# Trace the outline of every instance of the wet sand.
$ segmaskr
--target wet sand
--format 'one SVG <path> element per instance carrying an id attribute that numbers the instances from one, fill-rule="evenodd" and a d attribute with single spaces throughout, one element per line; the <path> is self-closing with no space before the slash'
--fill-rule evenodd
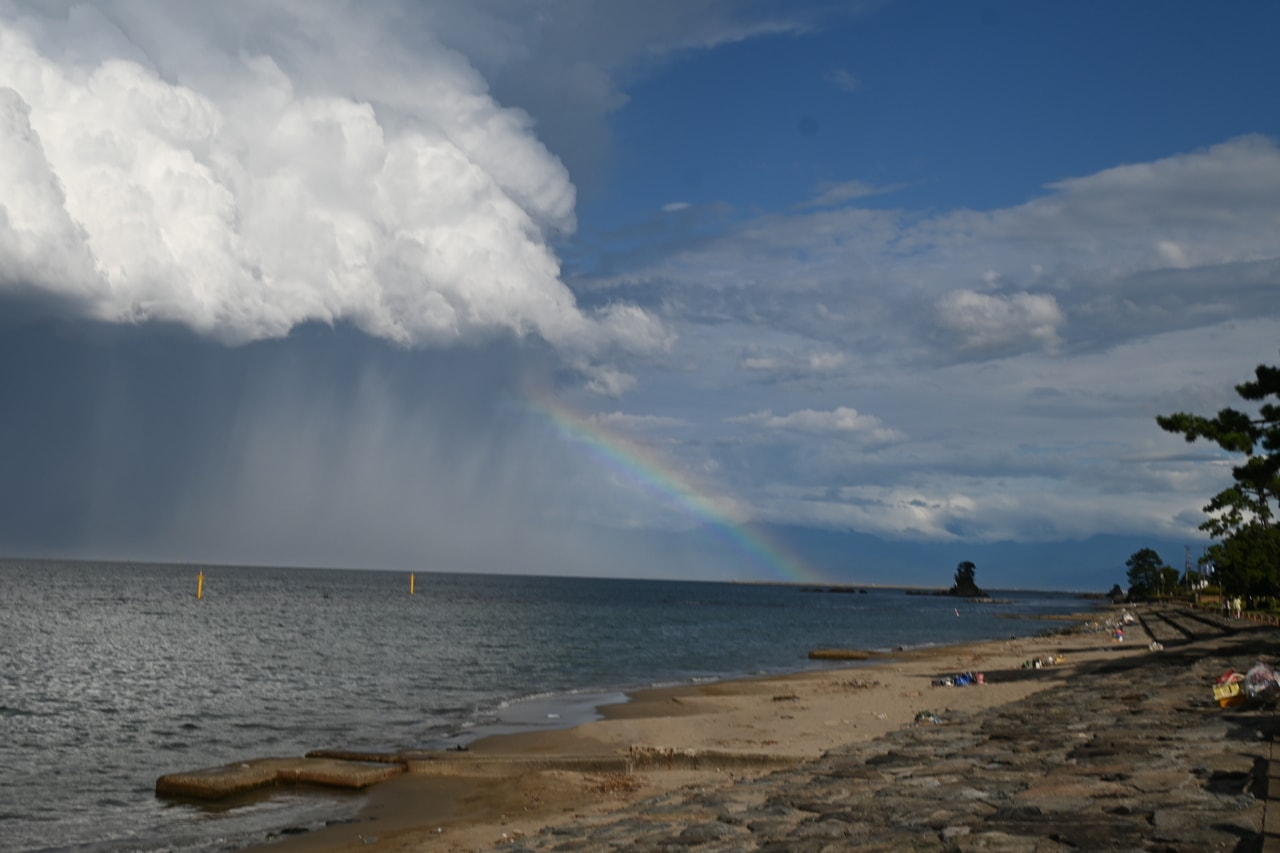
<path id="1" fill-rule="evenodd" d="M 449 765 L 447 774 L 414 772 L 374 787 L 358 820 L 284 838 L 255 849 L 273 853 L 316 853 L 349 850 L 462 850 L 519 849 L 554 832 L 573 849 L 595 849 L 590 843 L 572 844 L 576 827 L 595 826 L 659 795 L 720 789 L 790 768 L 799 771 L 829 753 L 867 743 L 913 725 L 921 715 L 945 720 L 1022 702 L 1031 695 L 1070 684 L 1076 674 L 1100 663 L 1149 656 L 1148 636 L 1135 624 L 1121 644 L 1102 630 L 899 652 L 884 660 L 770 678 L 744 679 L 635 692 L 628 702 L 599 708 L 605 719 L 567 729 L 481 739 Z M 556 762 L 573 757 L 637 756 L 647 758 L 637 770 L 565 770 Z M 935 681 L 966 672 L 982 672 L 986 685 L 940 686 Z M 1036 670 L 1028 662 L 1057 660 Z"/>

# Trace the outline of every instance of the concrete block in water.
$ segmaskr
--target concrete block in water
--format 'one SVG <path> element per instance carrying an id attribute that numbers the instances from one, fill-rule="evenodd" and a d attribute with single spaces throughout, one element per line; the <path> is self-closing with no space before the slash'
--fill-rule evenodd
<path id="1" fill-rule="evenodd" d="M 404 773 L 405 765 L 384 763 L 374 764 L 334 759 L 304 758 L 278 770 L 277 779 L 280 783 L 311 784 L 356 789 L 360 789 Z"/>
<path id="2" fill-rule="evenodd" d="M 577 754 L 555 755 L 521 755 L 479 754 L 467 752 L 436 752 L 405 756 L 408 772 L 420 775 L 445 776 L 504 776 L 551 770 L 588 773 L 628 772 L 629 764 L 626 756 Z"/>
<path id="3" fill-rule="evenodd" d="M 856 649 L 818 649 L 809 651 L 808 658 L 815 660 L 867 660 L 882 656 L 875 652 Z"/>
<path id="4" fill-rule="evenodd" d="M 269 758 L 162 776 L 156 782 L 157 796 L 214 800 L 257 789 L 282 784 L 310 784 L 351 789 L 360 789 L 396 776 L 406 771 L 404 765 L 384 763 L 377 764 L 324 758 Z"/>
<path id="5" fill-rule="evenodd" d="M 161 776 L 156 783 L 157 796 L 172 797 L 186 797 L 202 799 L 218 799 L 275 784 L 279 759 L 264 759 L 256 761 L 232 764 Z"/>

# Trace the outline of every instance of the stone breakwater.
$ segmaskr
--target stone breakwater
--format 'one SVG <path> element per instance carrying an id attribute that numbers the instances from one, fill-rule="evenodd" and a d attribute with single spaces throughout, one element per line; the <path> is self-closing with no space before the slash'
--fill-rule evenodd
<path id="1" fill-rule="evenodd" d="M 1268 782 L 1275 725 L 1272 707 L 1220 708 L 1211 695 L 1213 680 L 1229 668 L 1244 672 L 1257 660 L 1272 662 L 1280 651 L 1280 631 L 1220 621 L 1184 620 L 1190 631 L 1159 618 L 1142 626 L 1165 647 L 1149 654 L 1112 658 L 1082 668 L 1067 684 L 1049 688 L 1015 704 L 970 714 L 934 708 L 935 718 L 866 743 L 833 751 L 817 761 L 724 786 L 687 788 L 645 800 L 600 818 L 585 818 L 500 845 L 511 851 L 789 851 L 925 851 L 1017 853 L 1060 851 L 1280 851 L 1280 816 L 1280 803 L 1268 818 Z M 1041 670 L 997 674 L 1004 678 L 1040 678 Z M 945 706 L 945 691 L 935 701 Z"/>

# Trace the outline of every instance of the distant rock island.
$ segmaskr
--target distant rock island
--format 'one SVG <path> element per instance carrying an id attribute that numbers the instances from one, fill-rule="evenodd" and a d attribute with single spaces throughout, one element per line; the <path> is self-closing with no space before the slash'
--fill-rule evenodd
<path id="1" fill-rule="evenodd" d="M 977 586 L 975 580 L 976 568 L 975 564 L 969 561 L 965 561 L 958 564 L 955 574 L 954 583 L 948 593 L 953 596 L 972 598 L 989 598 L 988 594 Z"/>

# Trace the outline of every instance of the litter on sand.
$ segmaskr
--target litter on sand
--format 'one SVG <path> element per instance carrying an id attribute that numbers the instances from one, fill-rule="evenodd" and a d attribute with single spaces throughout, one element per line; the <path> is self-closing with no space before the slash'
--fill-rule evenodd
<path id="1" fill-rule="evenodd" d="M 941 687 L 966 686 L 974 684 L 985 684 L 985 677 L 983 673 L 977 673 L 967 672 L 935 679 L 931 683 L 933 687 Z"/>
<path id="2" fill-rule="evenodd" d="M 1229 669 L 1217 678 L 1212 686 L 1213 697 L 1222 708 L 1235 707 L 1248 703 L 1259 704 L 1274 704 L 1280 697 L 1280 676 L 1266 663 L 1258 661 L 1243 675 L 1233 669 Z"/>

